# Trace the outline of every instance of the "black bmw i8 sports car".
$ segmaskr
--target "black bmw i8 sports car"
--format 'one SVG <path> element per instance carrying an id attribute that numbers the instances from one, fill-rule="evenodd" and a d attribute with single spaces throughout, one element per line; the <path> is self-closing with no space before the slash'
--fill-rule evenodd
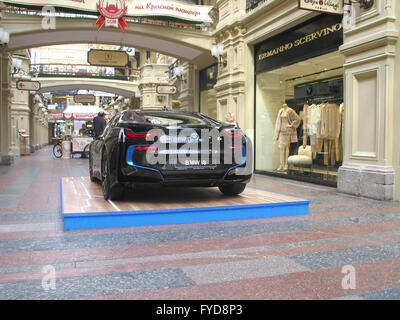
<path id="1" fill-rule="evenodd" d="M 252 149 L 251 141 L 235 124 L 220 122 L 200 113 L 162 110 L 129 110 L 113 117 L 108 123 L 99 139 L 95 140 L 90 144 L 89 155 L 89 171 L 91 180 L 101 182 L 104 198 L 108 200 L 116 200 L 122 198 L 125 188 L 157 184 L 165 186 L 190 186 L 219 187 L 220 191 L 227 195 L 236 195 L 243 192 L 252 175 Z"/>

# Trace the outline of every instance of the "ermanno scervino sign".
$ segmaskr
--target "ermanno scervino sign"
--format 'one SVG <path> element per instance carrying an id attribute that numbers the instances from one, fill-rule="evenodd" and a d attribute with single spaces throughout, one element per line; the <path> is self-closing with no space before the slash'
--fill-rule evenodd
<path id="1" fill-rule="evenodd" d="M 275 36 L 260 43 L 255 46 L 255 69 L 256 73 L 264 72 L 270 70 L 295 63 L 338 50 L 339 46 L 343 43 L 343 29 L 342 16 L 322 14 L 302 24 Z"/>
<path id="2" fill-rule="evenodd" d="M 342 0 L 298 0 L 298 7 L 301 9 L 308 10 L 333 14 L 343 15 L 344 11 L 343 12 L 343 7 L 344 1 Z"/>

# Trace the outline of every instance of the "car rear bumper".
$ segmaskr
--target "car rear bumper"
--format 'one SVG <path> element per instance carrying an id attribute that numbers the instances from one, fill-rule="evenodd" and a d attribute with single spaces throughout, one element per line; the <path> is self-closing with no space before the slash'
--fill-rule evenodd
<path id="1" fill-rule="evenodd" d="M 153 186 L 176 187 L 213 187 L 229 185 L 236 183 L 244 183 L 246 184 L 250 182 L 251 177 L 251 176 L 242 177 L 239 179 L 226 180 L 220 179 L 170 179 L 160 180 L 146 181 L 142 179 L 134 179 L 124 180 L 121 184 L 128 187 L 133 186 Z"/>
<path id="2" fill-rule="evenodd" d="M 246 167 L 246 157 L 240 164 L 222 165 L 218 165 L 213 168 L 197 167 L 180 167 L 174 168 L 173 165 L 166 166 L 162 169 L 154 168 L 149 166 L 139 165 L 133 162 L 131 153 L 128 149 L 120 171 L 120 184 L 156 184 L 168 186 L 214 186 L 227 185 L 239 182 L 244 183 L 248 183 L 252 175 L 252 170 Z"/>

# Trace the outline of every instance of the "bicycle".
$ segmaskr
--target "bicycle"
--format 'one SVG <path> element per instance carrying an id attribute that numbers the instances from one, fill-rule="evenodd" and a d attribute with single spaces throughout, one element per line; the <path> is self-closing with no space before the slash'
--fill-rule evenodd
<path id="1" fill-rule="evenodd" d="M 82 151 L 82 146 L 77 145 L 77 151 L 73 146 L 73 142 L 71 145 L 71 156 L 77 153 L 81 154 L 82 159 L 83 158 L 88 158 L 89 156 L 89 149 L 90 143 L 85 142 L 87 143 L 83 149 Z M 57 158 L 61 158 L 63 155 L 62 141 L 65 141 L 62 139 L 54 139 L 55 143 L 53 147 L 53 155 Z M 64 139 L 67 141 L 73 141 L 73 138 L 67 135 Z M 89 138 L 92 139 L 92 137 Z"/>
<path id="2" fill-rule="evenodd" d="M 56 138 L 52 138 L 53 144 L 54 142 L 53 151 L 53 155 L 57 158 L 61 158 L 63 154 L 62 149 L 62 144 L 63 138 L 58 137 Z"/>
<path id="3" fill-rule="evenodd" d="M 57 142 L 53 147 L 53 155 L 57 158 L 61 158 L 63 154 L 62 150 L 62 146 L 60 142 Z"/>

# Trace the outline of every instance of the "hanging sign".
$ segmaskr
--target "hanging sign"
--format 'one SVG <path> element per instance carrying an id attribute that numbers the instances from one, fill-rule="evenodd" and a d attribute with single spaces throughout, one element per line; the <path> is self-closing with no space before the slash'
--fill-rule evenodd
<path id="1" fill-rule="evenodd" d="M 78 94 L 74 96 L 74 101 L 77 103 L 94 103 L 96 99 L 94 95 L 90 94 Z"/>
<path id="2" fill-rule="evenodd" d="M 177 92 L 177 87 L 173 85 L 158 85 L 156 89 L 156 92 L 159 94 L 173 94 Z"/>
<path id="3" fill-rule="evenodd" d="M 107 50 L 97 49 L 91 49 L 88 53 L 88 58 L 87 60 L 90 65 L 96 66 L 123 67 L 127 66 L 129 59 L 129 55 L 124 51 Z"/>
<path id="4" fill-rule="evenodd" d="M 212 6 L 197 5 L 173 0 L 166 1 L 164 0 L 104 0 L 7 0 L 3 2 L 9 5 L 16 5 L 24 7 L 36 7 L 41 8 L 44 6 L 54 6 L 58 12 L 69 12 L 74 11 L 89 14 L 97 14 L 99 11 L 101 15 L 96 22 L 100 30 L 103 25 L 118 26 L 123 30 L 126 26 L 123 16 L 128 17 L 158 19 L 173 21 L 180 21 L 197 24 L 206 23 L 214 23 L 209 14 L 213 8 Z"/>
<path id="5" fill-rule="evenodd" d="M 64 115 L 61 113 L 54 114 L 50 113 L 49 115 L 48 113 L 48 117 L 50 121 L 64 120 L 62 119 L 64 119 Z"/>
<path id="6" fill-rule="evenodd" d="M 16 87 L 20 90 L 32 91 L 36 91 L 40 90 L 41 86 L 41 83 L 38 81 L 33 81 L 19 80 L 18 82 L 17 80 Z"/>
<path id="7" fill-rule="evenodd" d="M 298 0 L 298 7 L 301 9 L 313 11 L 326 13 L 330 14 L 334 14 L 343 15 L 344 13 L 344 1 L 342 0 Z"/>

